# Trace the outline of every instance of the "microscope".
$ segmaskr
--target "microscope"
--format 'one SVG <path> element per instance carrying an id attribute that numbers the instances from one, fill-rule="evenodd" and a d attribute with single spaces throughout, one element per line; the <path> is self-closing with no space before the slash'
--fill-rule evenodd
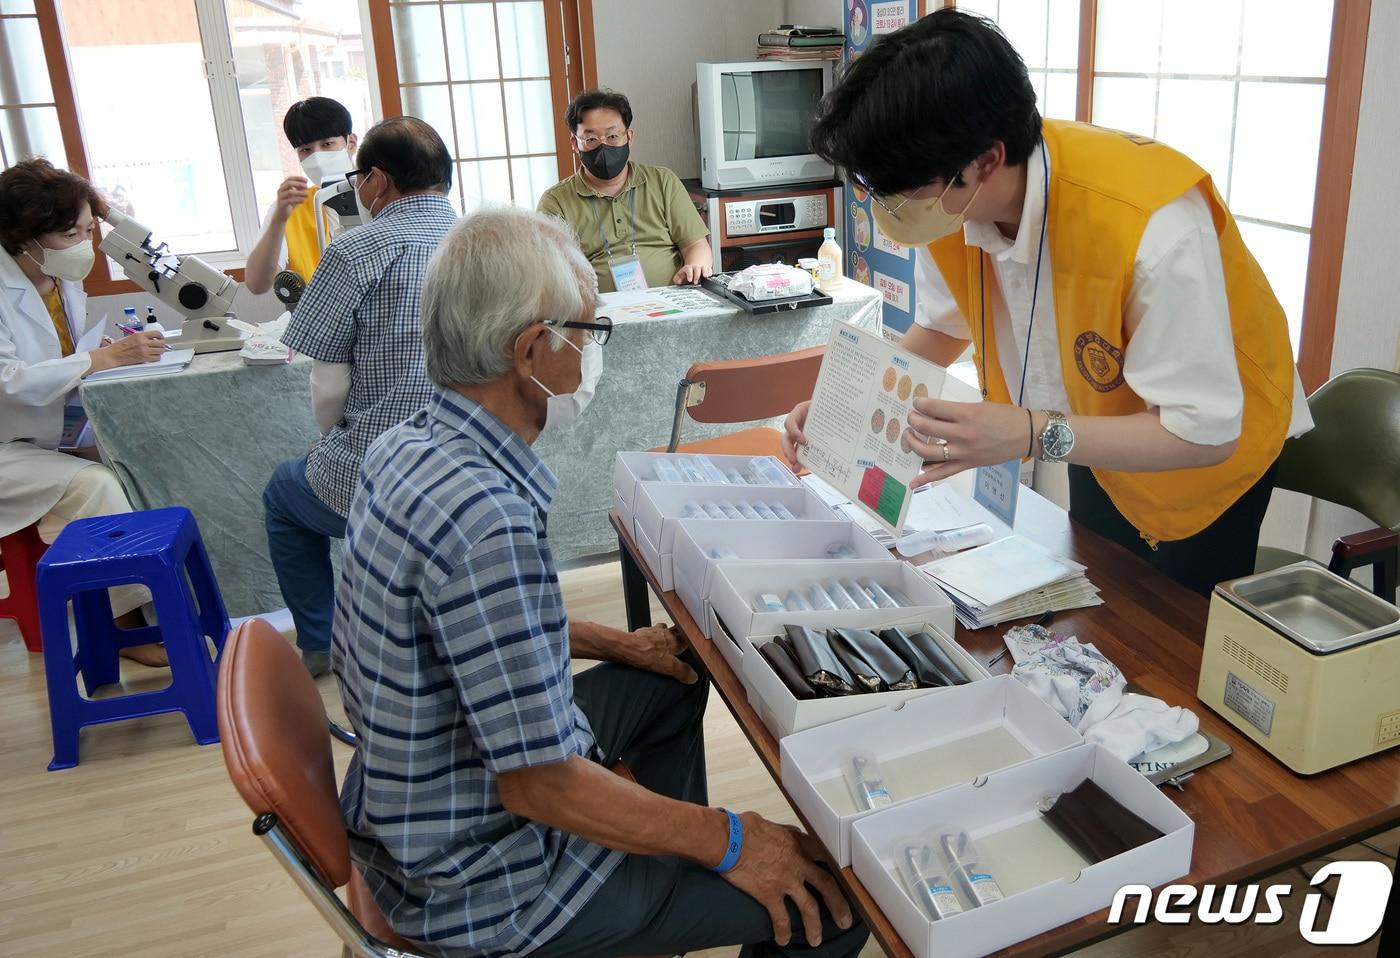
<path id="1" fill-rule="evenodd" d="M 227 322 L 239 284 L 230 277 L 194 256 L 177 256 L 170 252 L 166 243 L 155 243 L 150 229 L 115 209 L 110 209 L 104 219 L 111 228 L 101 240 L 100 249 L 121 267 L 128 277 L 144 290 L 185 317 L 179 337 L 171 342 L 179 348 L 190 348 L 199 353 L 241 349 L 245 335 Z"/>

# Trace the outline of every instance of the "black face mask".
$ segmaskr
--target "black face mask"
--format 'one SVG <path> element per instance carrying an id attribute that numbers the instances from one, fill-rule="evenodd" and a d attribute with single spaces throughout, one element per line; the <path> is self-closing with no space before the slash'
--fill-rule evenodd
<path id="1" fill-rule="evenodd" d="M 613 146 L 602 144 L 590 151 L 580 153 L 581 161 L 590 174 L 601 180 L 611 180 L 622 172 L 629 158 L 630 145 L 625 143 L 619 146 Z"/>

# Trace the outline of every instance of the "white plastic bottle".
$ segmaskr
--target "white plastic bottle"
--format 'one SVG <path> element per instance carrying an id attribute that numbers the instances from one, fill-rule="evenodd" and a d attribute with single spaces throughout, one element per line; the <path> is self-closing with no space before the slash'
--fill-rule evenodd
<path id="1" fill-rule="evenodd" d="M 843 255 L 841 247 L 836 243 L 834 227 L 826 227 L 823 231 L 823 242 L 819 248 L 817 256 L 818 262 L 818 286 L 824 291 L 829 291 L 840 285 L 843 279 Z"/>

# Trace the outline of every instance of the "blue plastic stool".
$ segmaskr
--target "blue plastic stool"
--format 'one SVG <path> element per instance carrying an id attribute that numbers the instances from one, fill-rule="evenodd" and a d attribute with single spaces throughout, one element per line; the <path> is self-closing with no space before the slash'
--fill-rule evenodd
<path id="1" fill-rule="evenodd" d="M 178 711 L 183 712 L 199 745 L 219 741 L 216 717 L 216 667 L 209 655 L 205 637 L 212 639 L 220 652 L 231 626 L 194 518 L 187 509 L 177 507 L 78 520 L 68 523 L 38 564 L 36 577 L 54 750 L 50 771 L 76 766 L 79 759 L 79 731 L 84 726 Z M 120 678 L 119 651 L 126 647 L 163 640 L 171 665 L 171 685 L 164 689 L 95 700 L 78 695 L 77 676 L 81 673 L 87 694 Z M 126 629 L 115 626 L 107 588 L 135 583 L 148 587 L 160 626 Z M 66 608 L 71 597 L 77 634 L 77 654 L 73 655 Z"/>

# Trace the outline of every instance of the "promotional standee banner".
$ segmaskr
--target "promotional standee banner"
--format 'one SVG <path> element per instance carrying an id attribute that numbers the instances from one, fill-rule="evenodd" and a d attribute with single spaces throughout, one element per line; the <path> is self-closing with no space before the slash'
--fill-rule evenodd
<path id="1" fill-rule="evenodd" d="M 848 182 L 846 193 L 846 275 L 875 288 L 884 296 L 883 321 L 887 334 L 902 334 L 912 324 L 915 301 L 913 252 L 908 248 L 898 245 L 880 233 L 870 212 L 871 198 L 853 183 Z M 918 0 L 845 0 L 845 45 L 843 65 L 855 61 L 879 35 L 900 29 L 917 16 Z"/>

